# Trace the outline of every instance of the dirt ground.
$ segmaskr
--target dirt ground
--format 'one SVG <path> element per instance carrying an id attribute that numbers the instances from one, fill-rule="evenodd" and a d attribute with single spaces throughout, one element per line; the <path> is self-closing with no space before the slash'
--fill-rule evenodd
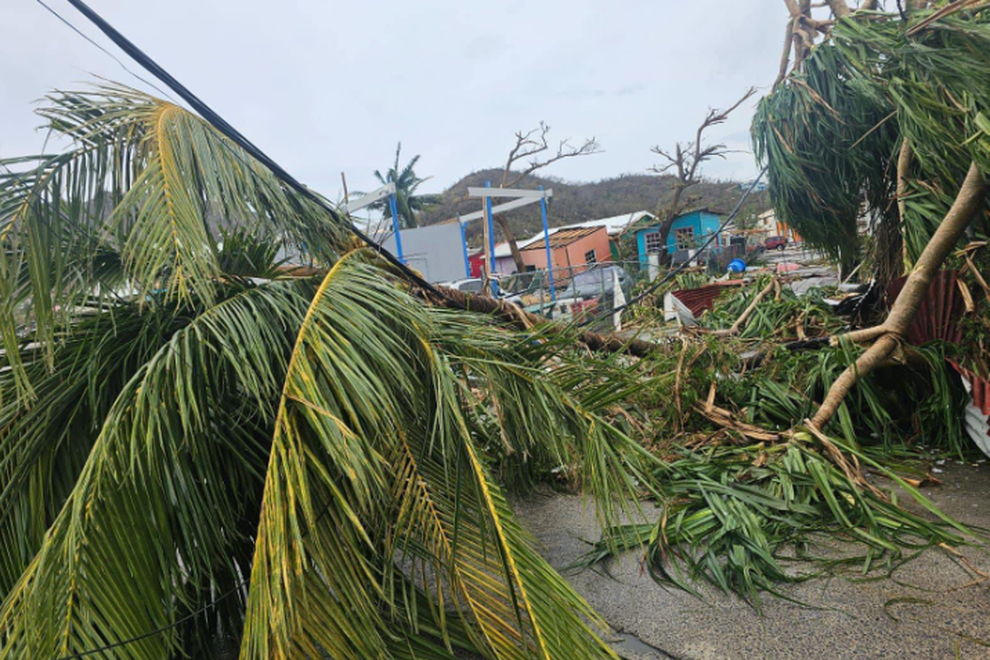
<path id="1" fill-rule="evenodd" d="M 762 616 L 738 598 L 703 589 L 704 599 L 658 586 L 639 566 L 639 553 L 628 553 L 611 565 L 612 579 L 590 570 L 567 576 L 574 586 L 618 632 L 611 638 L 620 654 L 638 660 L 673 658 L 685 660 L 787 659 L 820 660 L 863 658 L 922 658 L 927 659 L 990 658 L 990 580 L 983 580 L 962 562 L 939 549 L 932 549 L 897 569 L 890 578 L 866 579 L 857 571 L 829 578 L 818 578 L 785 588 L 784 592 L 811 607 L 804 607 L 769 596 L 764 598 Z M 524 525 L 536 536 L 542 551 L 555 567 L 563 568 L 589 549 L 586 542 L 599 538 L 592 504 L 572 495 L 534 495 L 515 504 Z M 924 490 L 945 512 L 968 524 L 990 529 L 990 464 L 969 465 L 951 461 L 937 468 L 944 485 Z M 961 548 L 971 567 L 990 575 L 990 549 Z"/>

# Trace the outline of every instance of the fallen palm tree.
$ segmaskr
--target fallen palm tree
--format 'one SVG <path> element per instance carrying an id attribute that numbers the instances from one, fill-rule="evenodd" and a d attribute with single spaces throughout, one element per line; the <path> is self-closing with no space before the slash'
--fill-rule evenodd
<path id="1" fill-rule="evenodd" d="M 511 308 L 482 299 L 409 295 L 409 273 L 352 247 L 344 222 L 206 123 L 183 109 L 124 88 L 109 87 L 93 93 L 55 95 L 41 112 L 73 145 L 63 154 L 7 162 L 0 188 L 0 331 L 6 348 L 0 363 L 0 538 L 4 539 L 1 561 L 0 656 L 60 658 L 108 652 L 124 658 L 179 657 L 240 648 L 241 657 L 450 658 L 461 648 L 492 658 L 615 657 L 596 635 L 597 616 L 536 553 L 505 502 L 504 489 L 561 473 L 594 497 L 602 526 L 611 530 L 641 495 L 657 498 L 669 514 L 662 522 L 608 534 L 602 547 L 613 553 L 635 541 L 647 545 L 657 576 L 695 575 L 747 595 L 783 579 L 776 553 L 786 544 L 803 545 L 816 531 L 838 531 L 868 548 L 865 564 L 901 559 L 908 535 L 920 546 L 965 543 L 966 529 L 942 516 L 876 456 L 876 445 L 897 441 L 903 421 L 883 404 L 884 388 L 867 376 L 841 398 L 832 423 L 801 429 L 828 387 L 857 355 L 849 343 L 748 368 L 738 358 L 739 342 L 763 333 L 766 305 L 797 305 L 785 295 L 751 300 L 723 326 L 727 336 L 632 350 L 642 358 L 590 356 L 575 344 L 610 350 L 638 345 L 543 325 Z M 939 39 L 967 73 L 984 73 L 985 30 L 982 16 L 938 11 L 905 28 L 889 17 L 860 24 L 856 15 L 835 25 L 833 34 L 869 44 L 897 42 L 860 71 L 859 86 L 823 96 L 829 72 L 798 81 L 841 50 L 817 49 L 764 105 L 765 149 L 780 207 L 794 211 L 808 179 L 817 122 L 801 123 L 802 113 L 830 113 L 857 89 L 873 106 L 827 126 L 856 133 L 873 152 L 814 175 L 849 176 L 802 208 L 813 216 L 858 205 L 866 164 L 885 148 L 888 82 L 904 36 Z M 919 183 L 915 194 L 942 218 L 970 163 L 985 172 L 984 137 L 943 143 L 918 131 L 911 141 L 941 176 Z M 933 131 L 976 126 L 986 103 L 980 95 L 946 90 Z M 316 263 L 309 277 L 284 277 L 263 248 L 281 239 Z M 927 507 L 935 523 L 907 511 L 863 475 L 868 466 L 887 476 Z M 221 244 L 208 215 L 252 225 L 252 232 Z M 687 558 L 671 573 L 662 562 L 704 548 L 703 565 Z M 889 190 L 890 175 L 878 175 L 866 190 Z M 965 143 L 946 160 L 934 148 Z M 933 409 L 920 421 L 936 429 L 941 422 Z M 979 49 L 952 45 L 957 38 L 976 40 Z M 946 105 L 957 93 L 973 107 Z"/>
<path id="2" fill-rule="evenodd" d="M 241 657 L 452 658 L 457 648 L 496 658 L 616 657 L 594 632 L 603 622 L 533 549 L 506 502 L 503 487 L 525 484 L 564 464 L 587 492 L 598 494 L 603 524 L 632 507 L 656 460 L 610 420 L 611 410 L 629 391 L 618 380 L 603 387 L 592 369 L 577 371 L 555 362 L 583 336 L 576 332 L 517 332 L 483 314 L 424 304 L 373 251 L 353 248 L 341 219 L 297 194 L 210 126 L 179 107 L 122 87 L 104 86 L 91 92 L 54 94 L 39 112 L 72 144 L 64 154 L 6 161 L 0 183 L 0 322 L 6 349 L 0 357 L 0 658 L 58 658 L 107 653 L 120 658 L 211 656 L 240 652 Z M 314 259 L 308 276 L 274 262 L 274 242 Z"/>

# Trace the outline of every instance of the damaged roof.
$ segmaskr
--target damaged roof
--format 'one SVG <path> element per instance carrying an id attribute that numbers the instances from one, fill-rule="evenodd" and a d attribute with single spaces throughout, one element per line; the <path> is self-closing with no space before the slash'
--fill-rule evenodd
<path id="1" fill-rule="evenodd" d="M 595 233 L 604 230 L 604 227 L 581 227 L 583 228 L 563 229 L 558 230 L 549 237 L 551 249 L 555 249 L 560 247 L 564 247 Z M 546 249 L 544 237 L 540 236 L 537 240 L 526 245 L 522 250 Z"/>

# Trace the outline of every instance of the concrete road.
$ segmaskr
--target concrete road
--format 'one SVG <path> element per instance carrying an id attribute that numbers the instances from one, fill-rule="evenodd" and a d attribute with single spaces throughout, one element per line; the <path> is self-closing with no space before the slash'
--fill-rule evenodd
<path id="1" fill-rule="evenodd" d="M 789 274 L 800 278 L 791 282 L 790 287 L 798 295 L 804 294 L 812 287 L 832 286 L 838 283 L 837 271 L 835 266 L 823 262 L 818 254 L 810 250 L 806 250 L 802 244 L 790 244 L 783 250 L 770 250 L 763 253 L 761 260 L 769 266 L 774 267 L 782 263 L 795 263 L 802 266 L 797 270 Z"/>
<path id="2" fill-rule="evenodd" d="M 737 598 L 705 589 L 705 601 L 676 590 L 668 591 L 654 583 L 638 564 L 638 553 L 628 553 L 612 566 L 613 580 L 588 570 L 567 578 L 622 635 L 613 638 L 620 653 L 634 659 L 730 660 L 755 659 L 776 660 L 917 659 L 990 658 L 990 643 L 990 583 L 941 550 L 934 549 L 898 569 L 891 579 L 862 580 L 858 572 L 788 587 L 784 592 L 816 608 L 802 607 L 767 595 L 762 616 Z M 515 504 L 524 525 L 535 535 L 544 554 L 555 567 L 563 568 L 589 549 L 582 539 L 595 540 L 598 536 L 592 505 L 575 496 L 534 496 Z M 975 466 L 952 463 L 943 467 L 944 486 L 925 490 L 947 513 L 967 523 L 990 528 L 990 467 L 985 463 Z M 974 568 L 990 575 L 990 554 L 973 547 L 960 550 Z"/>

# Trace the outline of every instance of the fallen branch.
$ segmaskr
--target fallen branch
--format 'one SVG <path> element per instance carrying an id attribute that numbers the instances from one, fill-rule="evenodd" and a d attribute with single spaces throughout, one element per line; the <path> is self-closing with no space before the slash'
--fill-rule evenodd
<path id="1" fill-rule="evenodd" d="M 570 327 L 549 322 L 547 318 L 527 312 L 517 305 L 478 294 L 469 294 L 459 290 L 438 285 L 434 285 L 436 292 L 431 292 L 425 289 L 413 287 L 413 292 L 429 303 L 463 311 L 470 311 L 494 315 L 524 330 L 529 330 L 536 326 L 552 334 L 560 334 Z M 578 340 L 591 350 L 615 353 L 624 353 L 637 357 L 645 357 L 658 348 L 657 344 L 634 338 L 626 339 L 610 334 L 606 335 L 588 331 L 582 331 L 577 336 Z M 384 269 L 400 277 L 405 276 L 391 264 L 378 260 L 379 265 Z M 318 274 L 323 271 L 310 269 L 304 272 L 292 270 L 285 273 L 290 276 L 300 276 Z M 358 248 L 364 251 L 371 260 L 379 259 L 376 252 L 366 248 Z"/>
<path id="2" fill-rule="evenodd" d="M 493 314 L 523 329 L 528 329 L 534 326 L 540 326 L 554 333 L 562 332 L 568 327 L 546 322 L 546 318 L 527 312 L 511 303 L 480 295 L 476 295 L 445 287 L 437 287 L 444 295 L 444 299 L 434 301 L 450 308 Z M 638 339 L 626 339 L 613 335 L 605 335 L 589 331 L 582 331 L 577 338 L 593 351 L 624 352 L 636 357 L 644 357 L 656 350 L 657 346 L 650 342 Z"/>
<path id="3" fill-rule="evenodd" d="M 713 331 L 709 334 L 722 337 L 737 335 L 744 327 L 749 318 L 753 313 L 761 301 L 772 291 L 777 290 L 778 284 L 775 276 L 757 295 L 751 303 L 728 329 L 718 330 Z"/>
<path id="4" fill-rule="evenodd" d="M 735 431 L 745 437 L 758 442 L 777 442 L 782 438 L 781 434 L 773 432 L 755 425 L 738 420 L 731 411 L 717 406 L 710 402 L 697 401 L 692 405 L 696 411 L 711 422 L 725 429 Z"/>
<path id="5" fill-rule="evenodd" d="M 877 340 L 835 380 L 821 406 L 809 423 L 816 429 L 822 429 L 835 413 L 845 396 L 860 379 L 885 362 L 901 344 L 903 336 L 914 319 L 935 275 L 981 207 L 987 188 L 986 180 L 976 164 L 972 163 L 955 201 L 915 264 L 887 318 L 881 325 L 837 336 L 834 341 L 844 340 L 858 342 Z"/>
<path id="6" fill-rule="evenodd" d="M 812 423 L 808 425 L 809 430 L 822 446 L 826 455 L 832 463 L 842 470 L 848 480 L 862 489 L 868 491 L 882 501 L 889 501 L 887 495 L 866 480 L 858 460 L 854 455 L 848 458 L 831 440 L 817 429 Z"/>

